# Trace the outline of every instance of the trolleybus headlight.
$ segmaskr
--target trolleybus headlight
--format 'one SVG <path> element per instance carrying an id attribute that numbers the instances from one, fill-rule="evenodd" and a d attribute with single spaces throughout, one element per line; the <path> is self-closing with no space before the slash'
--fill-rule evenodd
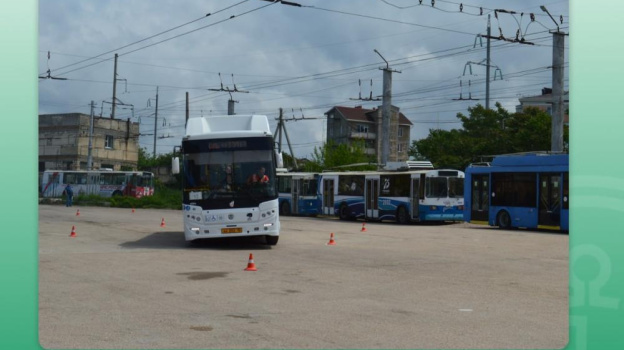
<path id="1" fill-rule="evenodd" d="M 431 205 L 430 210 L 434 211 L 437 210 L 437 206 L 432 206 Z"/>
<path id="2" fill-rule="evenodd" d="M 464 206 L 463 205 L 459 205 L 458 208 L 458 210 L 464 210 Z"/>

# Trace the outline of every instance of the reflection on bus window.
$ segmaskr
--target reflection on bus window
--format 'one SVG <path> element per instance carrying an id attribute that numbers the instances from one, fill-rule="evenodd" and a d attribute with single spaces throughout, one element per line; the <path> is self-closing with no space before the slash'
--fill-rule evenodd
<path id="1" fill-rule="evenodd" d="M 426 183 L 426 197 L 442 198 L 448 196 L 447 179 L 446 177 L 428 177 Z"/>

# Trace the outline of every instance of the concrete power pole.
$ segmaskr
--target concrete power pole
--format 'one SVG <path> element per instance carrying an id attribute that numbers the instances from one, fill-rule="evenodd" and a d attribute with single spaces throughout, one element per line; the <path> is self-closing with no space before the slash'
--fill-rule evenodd
<path id="1" fill-rule="evenodd" d="M 487 43 L 486 66 L 486 107 L 485 105 L 486 110 L 489 109 L 490 93 L 490 41 L 491 31 L 490 16 L 488 13 L 487 34 Z"/>
<path id="2" fill-rule="evenodd" d="M 563 105 L 563 88 L 564 72 L 563 68 L 564 64 L 564 39 L 566 34 L 560 31 L 559 25 L 546 8 L 545 6 L 540 6 L 541 10 L 547 13 L 557 27 L 557 31 L 552 31 L 553 37 L 553 54 L 552 95 L 553 99 L 552 104 L 552 112 L 551 151 L 556 152 L 563 152 Z"/>
<path id="3" fill-rule="evenodd" d="M 156 98 L 155 116 L 154 137 L 153 156 L 156 157 L 157 136 L 157 131 L 158 111 L 158 87 L 157 85 Z"/>
<path id="4" fill-rule="evenodd" d="M 186 106 L 185 123 L 185 129 L 188 122 L 189 116 L 189 95 L 187 91 L 186 93 Z"/>
<path id="5" fill-rule="evenodd" d="M 281 107 L 279 110 L 279 118 L 278 125 L 276 131 L 276 135 L 279 131 L 278 152 L 281 153 L 282 151 L 282 131 L 286 137 L 287 142 L 289 147 L 290 153 L 293 159 L 295 169 L 298 169 L 298 165 L 292 147 L 283 118 L 283 110 Z M 275 134 L 274 137 L 276 136 Z"/>
<path id="6" fill-rule="evenodd" d="M 382 114 L 382 124 L 381 139 L 382 145 L 381 149 L 382 151 L 380 163 L 384 166 L 387 162 L 389 157 L 389 147 L 390 141 L 389 128 L 391 113 L 392 80 L 392 72 L 400 73 L 400 71 L 390 69 L 389 64 L 381 54 L 375 49 L 374 50 L 386 63 L 386 68 L 379 68 L 384 71 L 383 76 L 383 91 Z"/>
<path id="7" fill-rule="evenodd" d="M 111 119 L 114 119 L 115 115 L 116 97 L 116 92 L 117 72 L 117 64 L 118 54 L 116 53 L 114 57 L 114 70 L 113 89 L 112 106 Z"/>
<path id="8" fill-rule="evenodd" d="M 94 123 L 94 102 L 92 99 L 91 103 L 90 122 L 89 138 L 88 145 L 87 170 L 93 170 L 92 165 L 93 161 L 92 156 L 92 143 Z"/>
<path id="9" fill-rule="evenodd" d="M 563 93 L 563 88 L 564 72 L 563 68 L 564 62 L 564 34 L 560 32 L 553 33 L 553 69 L 552 84 L 553 88 L 552 125 L 551 148 L 552 152 L 563 152 L 563 119 L 564 114 Z"/>
<path id="10" fill-rule="evenodd" d="M 235 115 L 234 109 L 236 101 L 234 101 L 231 97 L 228 101 L 228 115 Z"/>

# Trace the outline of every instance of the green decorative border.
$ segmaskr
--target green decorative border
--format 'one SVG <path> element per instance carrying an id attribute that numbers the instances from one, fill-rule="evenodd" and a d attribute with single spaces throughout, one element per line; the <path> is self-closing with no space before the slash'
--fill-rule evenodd
<path id="1" fill-rule="evenodd" d="M 624 61 L 621 39 L 622 25 L 619 14 L 624 13 L 624 3 L 614 0 L 596 2 L 571 0 L 570 16 L 573 32 L 565 41 L 570 47 L 570 56 L 565 59 L 570 62 L 571 175 L 570 290 L 570 342 L 566 349 L 624 349 L 624 314 L 620 295 L 624 295 L 624 236 L 620 219 L 624 214 L 624 147 L 621 134 L 624 129 L 621 80 Z M 0 289 L 0 347 L 4 349 L 38 349 L 37 266 L 37 167 L 38 142 L 37 137 L 37 73 L 38 3 L 32 0 L 0 2 L 0 41 L 2 45 L 0 72 L 3 92 L 0 96 L 0 114 L 3 124 L 0 130 L 0 147 L 3 153 L 0 181 L 3 185 L 0 236 L 0 269 L 2 285 Z"/>

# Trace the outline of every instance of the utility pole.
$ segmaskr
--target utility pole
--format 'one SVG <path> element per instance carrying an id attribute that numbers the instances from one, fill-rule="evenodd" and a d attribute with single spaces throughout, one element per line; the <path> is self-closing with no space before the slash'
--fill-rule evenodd
<path id="1" fill-rule="evenodd" d="M 158 87 L 157 85 L 156 98 L 155 116 L 154 133 L 154 141 L 153 152 L 153 156 L 156 157 L 157 136 L 157 131 L 158 111 Z"/>
<path id="2" fill-rule="evenodd" d="M 234 115 L 234 103 L 238 102 L 239 101 L 234 101 L 232 96 L 232 92 L 247 93 L 249 93 L 249 91 L 238 90 L 233 80 L 233 75 L 232 73 L 233 90 L 226 86 L 224 89 L 223 85 L 222 80 L 220 72 L 218 74 L 220 79 L 220 83 L 221 85 L 219 89 L 208 89 L 209 91 L 228 92 L 230 96 L 230 100 L 228 100 L 228 115 Z"/>
<path id="3" fill-rule="evenodd" d="M 387 163 L 389 155 L 389 125 L 391 113 L 392 78 L 392 72 L 402 73 L 399 71 L 390 69 L 388 61 L 375 49 L 374 50 L 386 63 L 386 68 L 379 68 L 384 71 L 383 76 L 383 91 L 382 114 L 382 129 L 380 134 L 382 143 L 382 151 L 380 163 L 381 165 L 385 165 Z"/>
<path id="4" fill-rule="evenodd" d="M 118 55 L 119 54 L 115 53 L 114 60 L 114 70 L 113 89 L 112 106 L 111 119 L 114 119 L 115 115 L 116 97 L 116 92 L 117 72 L 117 63 Z"/>
<path id="5" fill-rule="evenodd" d="M 92 165 L 93 161 L 92 156 L 92 143 L 94 123 L 94 102 L 92 99 L 91 103 L 90 122 L 89 138 L 88 145 L 87 170 L 92 170 Z"/>
<path id="6" fill-rule="evenodd" d="M 235 115 L 234 109 L 235 105 L 238 101 L 233 100 L 233 98 L 231 92 L 230 93 L 230 98 L 228 101 L 228 115 Z"/>
<path id="7" fill-rule="evenodd" d="M 488 14 L 487 33 L 487 43 L 486 66 L 486 105 L 485 107 L 487 111 L 489 109 L 490 93 L 490 39 L 491 33 L 490 14 Z"/>
<path id="8" fill-rule="evenodd" d="M 299 168 L 292 148 L 284 121 L 283 116 L 283 110 L 281 107 L 279 110 L 279 118 L 278 125 L 276 130 L 276 134 L 279 133 L 278 150 L 279 153 L 283 152 L 282 151 L 282 130 L 285 135 L 289 147 L 290 153 L 293 159 L 295 169 Z"/>
<path id="9" fill-rule="evenodd" d="M 540 6 L 541 10 L 547 13 L 556 25 L 557 31 L 551 31 L 553 35 L 553 63 L 552 67 L 553 71 L 552 78 L 552 120 L 551 147 L 551 151 L 556 152 L 563 152 L 563 117 L 564 111 L 563 104 L 564 56 L 564 39 L 566 34 L 560 31 L 559 26 L 556 21 L 548 11 L 545 6 Z"/>
<path id="10" fill-rule="evenodd" d="M 189 116 L 189 94 L 190 93 L 186 92 L 186 104 L 185 125 L 185 129 L 188 122 Z"/>

